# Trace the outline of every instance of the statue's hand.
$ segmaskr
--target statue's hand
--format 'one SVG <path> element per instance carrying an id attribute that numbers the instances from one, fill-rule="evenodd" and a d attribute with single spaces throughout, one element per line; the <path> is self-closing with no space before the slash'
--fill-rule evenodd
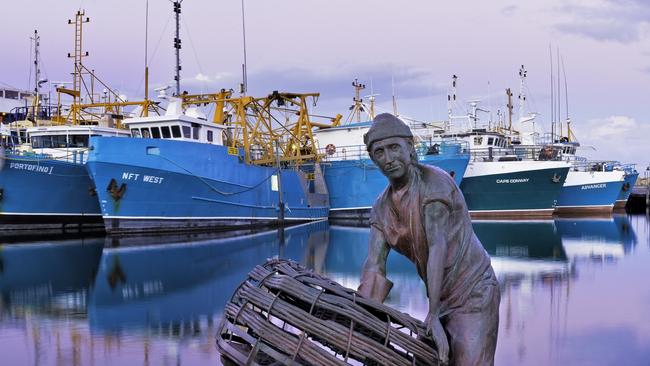
<path id="1" fill-rule="evenodd" d="M 443 327 L 437 314 L 430 311 L 425 320 L 426 325 L 427 329 L 427 334 L 432 336 L 433 340 L 437 347 L 440 360 L 443 364 L 447 364 L 449 359 L 448 360 L 449 350 L 449 345 L 447 337 Z"/>

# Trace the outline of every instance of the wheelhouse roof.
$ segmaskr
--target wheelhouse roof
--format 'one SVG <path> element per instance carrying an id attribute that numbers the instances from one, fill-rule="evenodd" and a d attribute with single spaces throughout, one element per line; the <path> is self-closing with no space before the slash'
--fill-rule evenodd
<path id="1" fill-rule="evenodd" d="M 141 117 L 131 118 L 123 120 L 121 124 L 131 127 L 141 127 L 165 125 L 169 124 L 178 123 L 186 125 L 197 124 L 207 127 L 222 129 L 227 129 L 227 126 L 217 124 L 201 119 L 181 114 L 177 115 L 173 115 L 169 116 L 165 115 L 161 116 Z"/>

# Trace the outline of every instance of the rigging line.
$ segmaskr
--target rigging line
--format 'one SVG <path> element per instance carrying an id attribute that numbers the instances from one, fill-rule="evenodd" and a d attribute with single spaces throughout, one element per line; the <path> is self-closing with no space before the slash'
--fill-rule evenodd
<path id="1" fill-rule="evenodd" d="M 191 36 L 189 27 L 187 23 L 185 21 L 185 17 L 182 17 L 181 20 L 183 23 L 184 29 L 190 41 L 190 45 L 192 48 L 196 63 L 199 68 L 199 71 L 204 75 L 203 70 L 200 62 Z"/>
<path id="2" fill-rule="evenodd" d="M 159 39 L 153 52 L 152 53 L 151 59 L 154 60 L 156 55 L 157 51 L 158 50 L 166 30 L 172 17 L 171 13 L 168 17 L 164 27 L 160 35 Z M 138 93 L 140 94 L 143 92 L 144 74 L 137 85 L 139 85 Z"/>
<path id="3" fill-rule="evenodd" d="M 144 55 L 145 67 L 149 66 L 148 65 L 148 15 L 149 13 L 148 0 L 146 0 L 145 7 L 145 50 Z"/>
<path id="4" fill-rule="evenodd" d="M 569 115 L 569 111 L 568 106 L 569 108 L 568 95 L 568 87 L 567 83 L 566 72 L 564 62 L 564 58 L 562 54 L 561 58 L 561 62 L 564 79 L 565 93 L 565 100 L 566 106 L 565 104 L 566 117 L 568 121 Z"/>
<path id="5" fill-rule="evenodd" d="M 272 178 L 276 173 L 280 173 L 280 169 L 278 168 L 273 171 L 270 175 L 262 180 L 258 183 L 245 189 L 239 191 L 231 192 L 227 192 L 221 191 L 210 184 L 203 178 L 195 174 L 187 169 L 181 165 L 177 163 L 172 160 L 161 155 L 156 155 L 166 161 L 181 169 L 189 174 L 194 177 L 198 179 L 213 191 L 225 196 L 241 194 L 252 190 L 258 187 L 265 182 Z"/>
<path id="6" fill-rule="evenodd" d="M 30 65 L 33 65 L 32 42 L 30 41 L 29 60 L 30 61 L 26 64 Z M 27 82 L 28 88 L 25 90 L 30 90 L 31 84 L 32 67 L 30 66 L 29 69 L 28 84 Z M 30 39 L 31 41 L 31 36 Z"/>

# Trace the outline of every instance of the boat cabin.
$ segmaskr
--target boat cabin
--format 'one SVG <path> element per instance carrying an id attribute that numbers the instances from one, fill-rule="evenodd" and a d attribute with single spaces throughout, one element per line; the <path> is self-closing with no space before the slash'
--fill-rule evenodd
<path id="1" fill-rule="evenodd" d="M 34 153 L 48 156 L 57 159 L 69 160 L 74 162 L 85 163 L 84 152 L 88 150 L 89 146 L 89 140 L 91 136 L 120 137 L 129 137 L 129 131 L 113 128 L 87 125 L 85 126 L 56 126 L 36 127 L 25 129 L 30 142 L 19 146 L 19 153 Z"/>
<path id="2" fill-rule="evenodd" d="M 221 125 L 217 125 L 203 119 L 181 114 L 171 116 L 166 115 L 162 116 L 132 118 L 122 121 L 123 125 L 128 126 L 132 137 L 138 138 L 167 139 L 219 145 L 223 145 L 223 131 L 228 127 Z"/>

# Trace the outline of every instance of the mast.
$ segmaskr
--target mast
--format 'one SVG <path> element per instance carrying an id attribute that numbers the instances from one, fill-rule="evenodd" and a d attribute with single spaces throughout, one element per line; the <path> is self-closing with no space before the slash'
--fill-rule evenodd
<path id="1" fill-rule="evenodd" d="M 398 116 L 397 100 L 396 97 L 394 82 L 394 75 L 391 75 L 391 82 L 392 94 L 393 114 L 396 116 Z"/>
<path id="2" fill-rule="evenodd" d="M 361 110 L 363 109 L 362 104 L 362 99 L 360 95 L 361 90 L 362 90 L 366 88 L 365 84 L 359 83 L 357 78 L 356 77 L 352 83 L 352 85 L 355 90 L 355 95 L 353 99 L 354 103 L 353 107 L 354 109 L 354 115 L 356 118 L 357 122 L 361 122 Z"/>
<path id="3" fill-rule="evenodd" d="M 569 114 L 568 88 L 566 74 L 563 57 L 561 58 L 562 62 L 562 70 L 564 78 L 565 100 L 565 111 L 566 115 L 567 131 L 567 135 L 568 143 L 572 141 L 571 137 L 572 133 L 570 126 L 571 120 Z"/>
<path id="4" fill-rule="evenodd" d="M 180 24 L 181 4 L 182 0 L 175 0 L 173 3 L 173 10 L 175 14 L 175 21 L 176 25 L 174 43 L 176 62 L 175 75 L 174 79 L 176 84 L 176 91 L 175 95 L 178 96 L 180 95 L 180 73 L 181 69 L 180 60 L 180 51 L 181 47 L 180 30 Z"/>
<path id="5" fill-rule="evenodd" d="M 512 92 L 510 88 L 506 88 L 506 93 L 508 98 L 508 102 L 507 106 L 508 110 L 509 134 L 509 138 L 512 138 L 512 119 L 513 111 L 512 96 L 513 96 Z"/>
<path id="6" fill-rule="evenodd" d="M 68 58 L 74 58 L 73 87 L 73 104 L 76 105 L 80 104 L 82 80 L 82 58 L 90 54 L 86 51 L 84 54 L 82 46 L 82 36 L 83 24 L 89 22 L 89 17 L 84 17 L 86 11 L 78 10 L 76 14 L 74 22 L 72 20 L 68 20 L 68 24 L 74 24 L 75 28 L 75 46 L 74 55 L 68 54 Z M 77 123 L 77 113 L 72 113 L 72 121 L 75 126 Z"/>
<path id="7" fill-rule="evenodd" d="M 458 77 L 454 74 L 453 76 L 452 74 L 452 87 L 450 93 L 449 95 L 448 93 L 448 117 L 447 126 L 445 126 L 445 130 L 449 131 L 452 118 L 452 111 L 453 113 L 452 106 L 453 104 L 456 100 L 456 93 L 457 81 Z"/>
<path id="8" fill-rule="evenodd" d="M 34 30 L 34 37 L 30 39 L 34 40 L 34 70 L 35 72 L 34 89 L 35 96 L 38 100 L 40 85 L 39 83 L 40 79 L 39 55 L 40 37 L 37 30 Z"/>
<path id="9" fill-rule="evenodd" d="M 242 22 L 242 26 L 243 48 L 243 53 L 242 76 L 242 82 L 240 86 L 240 90 L 241 94 L 246 94 L 247 90 L 247 60 L 246 43 L 245 20 L 245 15 L 244 0 L 241 0 Z"/>
<path id="10" fill-rule="evenodd" d="M 521 67 L 519 71 L 520 81 L 520 90 L 518 98 L 519 100 L 519 121 L 522 121 L 524 118 L 524 114 L 526 98 L 525 91 L 525 82 L 527 75 L 527 71 L 524 66 L 525 65 L 521 65 Z"/>
<path id="11" fill-rule="evenodd" d="M 38 34 L 37 30 L 34 30 L 34 34 L 33 38 L 29 37 L 34 41 L 34 70 L 35 74 L 34 87 L 34 98 L 32 108 L 32 114 L 34 119 L 34 123 L 37 123 L 38 108 L 40 96 L 40 78 L 39 55 L 40 37 Z"/>
<path id="12" fill-rule="evenodd" d="M 559 125 L 559 130 L 560 128 L 559 135 L 560 139 L 562 138 L 563 130 L 563 125 L 561 117 L 561 85 L 560 80 L 561 82 L 560 67 L 560 60 L 559 47 L 557 47 L 556 57 L 557 59 L 557 121 Z"/>
<path id="13" fill-rule="evenodd" d="M 145 49 L 144 55 L 145 73 L 144 78 L 145 76 L 145 84 L 144 88 L 145 94 L 145 108 L 143 108 L 143 116 L 146 117 L 148 116 L 149 103 L 148 79 L 149 79 L 148 60 L 148 0 L 147 0 L 145 7 L 146 7 L 145 12 Z"/>
<path id="14" fill-rule="evenodd" d="M 551 110 L 551 143 L 554 143 L 555 135 L 555 124 L 554 120 L 555 116 L 555 110 L 554 105 L 555 101 L 554 90 L 553 65 L 552 48 L 550 44 L 549 45 L 550 67 L 550 88 Z"/>

